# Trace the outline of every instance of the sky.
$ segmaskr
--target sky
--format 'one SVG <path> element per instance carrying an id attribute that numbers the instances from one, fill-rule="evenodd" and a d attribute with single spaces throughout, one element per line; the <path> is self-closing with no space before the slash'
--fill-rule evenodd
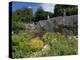
<path id="1" fill-rule="evenodd" d="M 54 6 L 56 5 L 49 3 L 38 3 L 26 2 L 12 2 L 12 11 L 15 11 L 16 9 L 20 9 L 24 7 L 31 8 L 32 8 L 34 14 L 34 12 L 36 12 L 39 7 L 42 7 L 44 11 L 52 12 L 53 14 L 54 10 Z"/>

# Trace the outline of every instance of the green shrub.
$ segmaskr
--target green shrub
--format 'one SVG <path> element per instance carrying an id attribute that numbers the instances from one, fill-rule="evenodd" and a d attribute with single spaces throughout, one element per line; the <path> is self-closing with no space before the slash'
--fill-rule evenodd
<path id="1" fill-rule="evenodd" d="M 26 38 L 30 36 L 34 33 L 30 32 L 24 32 L 26 33 L 22 33 L 15 35 L 17 34 L 12 35 L 12 58 L 18 58 L 29 57 L 32 52 L 29 45 L 28 44 L 28 38 Z"/>
<path id="2" fill-rule="evenodd" d="M 12 24 L 12 29 L 14 33 L 19 33 L 21 31 L 25 31 L 26 29 L 24 23 L 20 22 L 13 21 Z"/>
<path id="3" fill-rule="evenodd" d="M 45 33 L 45 35 L 43 37 L 44 41 L 48 43 L 49 41 L 50 45 L 50 50 L 48 54 L 48 56 L 52 56 L 61 55 L 68 55 L 77 54 L 77 46 L 78 48 L 77 43 L 78 45 L 77 41 L 78 42 L 76 37 L 74 36 L 68 36 L 67 39 L 65 35 L 64 35 L 52 33 L 48 32 L 49 33 Z"/>
<path id="4" fill-rule="evenodd" d="M 49 54 L 52 56 L 53 54 L 53 56 L 56 55 L 68 55 L 77 54 L 77 46 L 78 48 L 77 43 L 78 42 L 77 39 L 73 38 L 73 36 L 69 36 L 72 37 L 70 39 L 65 37 L 64 35 L 59 35 L 61 36 L 57 36 L 56 40 L 52 43 L 51 48 L 51 50 Z"/>
<path id="5" fill-rule="evenodd" d="M 37 48 L 38 49 L 43 47 L 44 45 L 43 41 L 41 40 L 37 37 L 32 39 L 31 38 L 30 44 L 29 42 L 30 47 L 34 49 Z"/>
<path id="6" fill-rule="evenodd" d="M 55 40 L 56 35 L 53 33 L 48 32 L 43 35 L 43 39 L 45 43 L 49 43 L 53 40 Z"/>

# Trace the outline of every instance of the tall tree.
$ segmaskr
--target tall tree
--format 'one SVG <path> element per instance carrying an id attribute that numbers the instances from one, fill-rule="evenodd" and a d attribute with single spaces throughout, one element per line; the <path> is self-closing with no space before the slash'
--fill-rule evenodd
<path id="1" fill-rule="evenodd" d="M 45 12 L 41 6 L 36 12 L 35 15 L 35 21 L 43 20 L 47 20 L 47 19 L 48 14 L 51 18 L 53 15 L 53 13 L 46 11 Z"/>
<path id="2" fill-rule="evenodd" d="M 73 15 L 78 14 L 78 7 L 75 5 L 61 5 L 57 4 L 59 5 L 55 5 L 54 14 L 54 16 L 63 16 L 64 11 L 65 9 L 66 15 Z"/>

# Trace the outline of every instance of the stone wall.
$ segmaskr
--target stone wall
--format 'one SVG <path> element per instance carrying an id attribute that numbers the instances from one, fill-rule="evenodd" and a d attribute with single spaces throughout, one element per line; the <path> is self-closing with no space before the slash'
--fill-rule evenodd
<path id="1" fill-rule="evenodd" d="M 35 25 L 35 23 L 25 25 L 28 26 L 25 28 L 28 28 L 29 26 L 30 30 L 34 27 L 34 29 L 37 29 L 41 31 L 43 30 L 51 32 L 54 31 L 53 26 L 54 28 L 57 23 L 58 25 L 63 24 L 65 26 L 70 26 L 74 25 L 74 23 L 78 24 L 78 15 L 71 15 L 73 16 L 69 16 L 61 17 L 61 16 L 48 19 L 49 20 L 42 20 L 38 21 Z M 64 22 L 63 20 L 64 18 Z M 56 24 L 55 25 L 55 23 L 56 23 Z"/>
<path id="2" fill-rule="evenodd" d="M 54 31 L 53 26 L 54 28 L 56 24 L 59 24 L 57 25 L 63 24 L 65 26 L 70 26 L 74 25 L 74 23 L 78 24 L 78 16 L 76 15 L 72 15 L 74 16 L 70 16 L 60 17 L 62 16 L 52 18 L 47 20 L 42 20 L 37 23 L 37 25 L 39 28 L 43 28 L 48 31 Z M 64 17 L 64 22 L 63 20 Z M 55 21 L 56 23 L 55 25 Z"/>

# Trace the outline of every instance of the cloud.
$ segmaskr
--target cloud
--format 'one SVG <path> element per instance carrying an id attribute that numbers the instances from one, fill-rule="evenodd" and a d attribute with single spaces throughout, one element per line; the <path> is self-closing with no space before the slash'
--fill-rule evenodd
<path id="1" fill-rule="evenodd" d="M 30 6 L 28 6 L 28 8 L 33 8 Z"/>
<path id="2" fill-rule="evenodd" d="M 49 4 L 43 3 L 39 5 L 46 11 L 51 12 L 53 13 L 54 11 L 54 6 L 56 5 L 52 4 Z"/>

